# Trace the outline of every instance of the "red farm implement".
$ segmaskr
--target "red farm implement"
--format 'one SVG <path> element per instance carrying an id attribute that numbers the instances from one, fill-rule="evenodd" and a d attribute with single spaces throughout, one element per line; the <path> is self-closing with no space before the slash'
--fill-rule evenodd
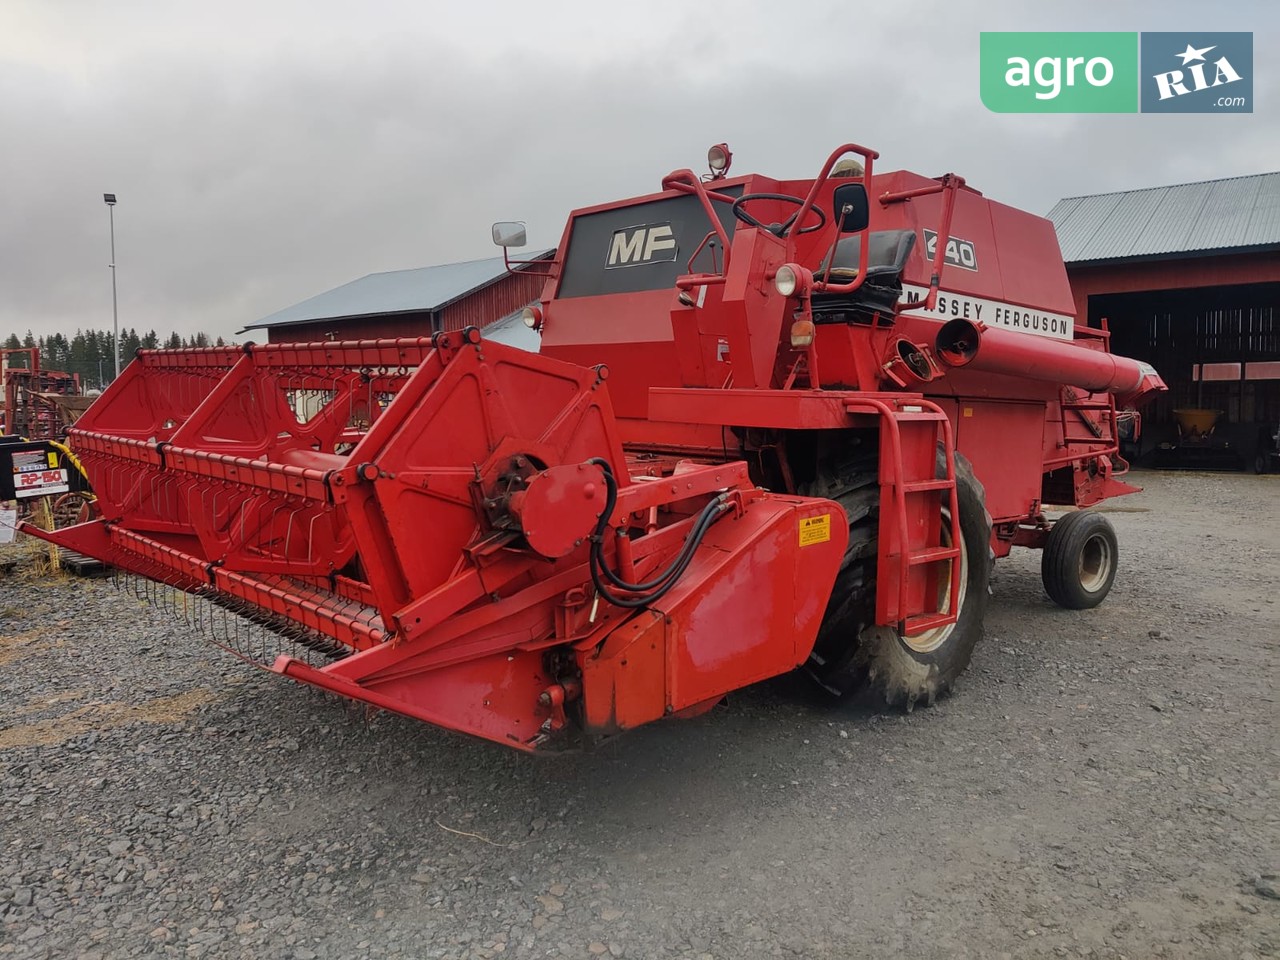
<path id="1" fill-rule="evenodd" d="M 0 348 L 0 367 L 3 371 L 5 409 L 2 433 L 11 436 L 20 436 L 32 440 L 61 440 L 69 427 L 89 404 L 89 399 L 83 396 L 78 375 L 42 369 L 39 364 L 39 351 L 35 348 Z M 25 366 L 12 366 L 9 357 L 25 355 Z"/>
<path id="2" fill-rule="evenodd" d="M 93 495 L 73 453 L 62 443 L 69 428 L 92 401 L 82 394 L 78 375 L 41 368 L 38 348 L 0 348 L 0 374 L 4 387 L 3 418 L 0 422 L 0 502 L 17 502 L 20 516 L 43 516 L 46 524 L 52 522 L 60 526 L 88 520 L 93 514 Z M 13 366 L 11 357 L 24 357 L 24 364 Z M 46 505 L 49 513 L 41 512 Z"/>
<path id="3" fill-rule="evenodd" d="M 54 533 L 31 532 L 115 565 L 226 646 L 287 676 L 380 707 L 529 750 L 603 738 L 657 718 L 698 714 L 733 690 L 801 666 L 837 694 L 868 683 L 907 707 L 944 691 L 967 664 L 982 627 L 990 562 L 1016 545 L 1045 548 L 1044 584 L 1056 601 L 1079 609 L 1102 601 L 1116 573 L 1117 541 L 1103 516 L 1083 510 L 1051 524 L 1044 505 L 1086 506 L 1133 489 L 1118 481 L 1117 403 L 1133 405 L 1163 386 L 1153 369 L 1107 352 L 1107 331 L 1075 327 L 1062 260 L 1049 222 L 988 200 L 957 178 L 873 173 L 874 152 L 849 143 L 832 154 L 812 181 L 727 176 L 727 150 L 715 147 L 710 180 L 679 170 L 655 194 L 573 212 L 529 323 L 543 334 L 539 355 L 484 341 L 474 329 L 422 339 L 143 352 L 69 433 L 98 495 L 102 518 Z M 494 238 L 513 246 L 522 230 L 497 224 Z"/>

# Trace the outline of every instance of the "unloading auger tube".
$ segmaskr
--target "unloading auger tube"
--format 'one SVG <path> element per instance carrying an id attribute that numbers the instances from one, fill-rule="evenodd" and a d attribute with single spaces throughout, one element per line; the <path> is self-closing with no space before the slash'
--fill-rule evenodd
<path id="1" fill-rule="evenodd" d="M 935 343 L 937 356 L 949 367 L 969 367 L 976 370 L 1028 378 L 1056 384 L 1061 383 L 1092 391 L 1115 394 L 1121 402 L 1164 388 L 1162 380 L 1149 364 L 1088 347 L 1064 344 L 988 327 L 981 323 L 959 318 L 946 322 L 938 332 Z"/>

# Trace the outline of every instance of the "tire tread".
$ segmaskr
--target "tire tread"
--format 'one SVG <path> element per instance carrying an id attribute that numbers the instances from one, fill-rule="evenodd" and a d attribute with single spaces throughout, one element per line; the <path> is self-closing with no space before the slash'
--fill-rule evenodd
<path id="1" fill-rule="evenodd" d="M 1065 515 L 1054 523 L 1043 551 L 1041 569 L 1043 586 L 1050 599 L 1063 608 L 1077 610 L 1095 608 L 1109 593 L 1115 578 L 1119 559 L 1117 539 L 1112 525 L 1103 514 L 1088 510 L 1078 510 Z M 1086 541 L 1094 535 L 1095 530 L 1102 530 L 1109 540 L 1112 553 L 1112 564 L 1109 579 L 1101 590 L 1090 593 L 1079 582 L 1079 555 Z"/>

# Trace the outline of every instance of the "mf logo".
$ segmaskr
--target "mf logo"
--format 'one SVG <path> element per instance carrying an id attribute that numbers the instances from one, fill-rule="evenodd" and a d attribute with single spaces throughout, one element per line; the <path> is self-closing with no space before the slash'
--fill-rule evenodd
<path id="1" fill-rule="evenodd" d="M 948 240 L 944 254 L 944 261 L 948 264 L 974 271 L 978 270 L 975 245 L 971 242 L 951 236 Z M 938 236 L 935 231 L 924 229 L 926 257 L 931 262 L 936 254 Z"/>
<path id="2" fill-rule="evenodd" d="M 1143 33 L 1141 41 L 1142 77 L 1141 106 L 1143 112 L 1252 112 L 1253 33 Z"/>
<path id="3" fill-rule="evenodd" d="M 677 255 L 677 244 L 670 222 L 621 228 L 612 234 L 606 264 L 606 269 L 654 263 L 675 261 Z"/>

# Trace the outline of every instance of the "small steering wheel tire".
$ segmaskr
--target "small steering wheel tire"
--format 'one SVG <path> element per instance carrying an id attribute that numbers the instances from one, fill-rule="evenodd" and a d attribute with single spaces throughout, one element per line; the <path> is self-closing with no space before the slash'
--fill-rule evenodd
<path id="1" fill-rule="evenodd" d="M 1117 538 L 1113 527 L 1104 515 L 1088 510 L 1079 510 L 1067 514 L 1053 524 L 1042 554 L 1042 580 L 1046 593 L 1058 605 L 1066 609 L 1081 610 L 1096 607 L 1110 592 L 1116 576 L 1119 555 Z"/>

